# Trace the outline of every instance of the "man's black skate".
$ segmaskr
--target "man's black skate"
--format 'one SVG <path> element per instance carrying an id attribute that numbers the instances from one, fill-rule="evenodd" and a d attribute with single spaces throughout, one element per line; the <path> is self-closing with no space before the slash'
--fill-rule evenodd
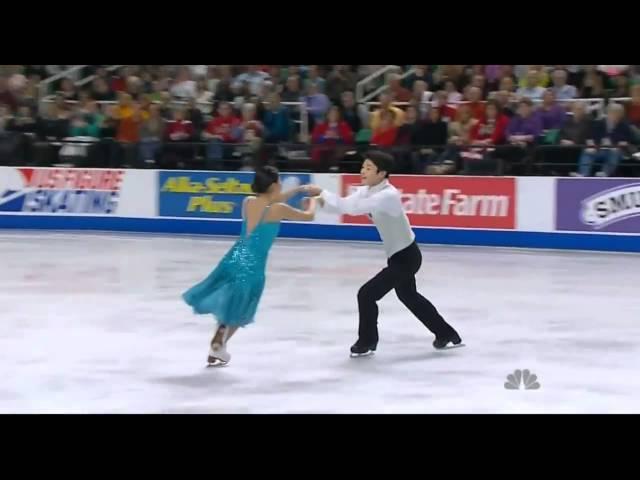
<path id="1" fill-rule="evenodd" d="M 462 339 L 454 329 L 449 334 L 437 337 L 436 338 L 433 343 L 433 347 L 437 349 L 445 349 L 450 342 L 455 346 L 461 346 Z"/>
<path id="2" fill-rule="evenodd" d="M 366 344 L 358 340 L 351 348 L 351 356 L 356 357 L 372 355 L 376 351 L 377 345 L 375 344 Z"/>

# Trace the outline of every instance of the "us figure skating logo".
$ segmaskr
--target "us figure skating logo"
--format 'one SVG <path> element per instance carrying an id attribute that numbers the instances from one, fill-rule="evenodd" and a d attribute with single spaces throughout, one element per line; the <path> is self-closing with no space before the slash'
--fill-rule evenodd
<path id="1" fill-rule="evenodd" d="M 504 387 L 505 389 L 514 390 L 519 390 L 523 385 L 525 390 L 535 390 L 540 389 L 541 385 L 537 380 L 537 376 L 533 374 L 527 369 L 522 370 L 518 369 L 511 374 L 507 375 L 507 382 L 505 382 Z"/>
<path id="2" fill-rule="evenodd" d="M 68 213 L 77 214 L 115 214 L 117 209 L 121 186 L 125 174 L 125 170 L 94 169 L 18 168 L 4 168 L 0 173 L 0 211 L 9 212 Z"/>

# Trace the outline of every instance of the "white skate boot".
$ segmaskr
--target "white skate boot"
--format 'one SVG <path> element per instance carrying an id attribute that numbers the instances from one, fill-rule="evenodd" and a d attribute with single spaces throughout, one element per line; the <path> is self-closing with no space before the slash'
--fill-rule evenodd
<path id="1" fill-rule="evenodd" d="M 216 334 L 210 346 L 207 362 L 209 366 L 225 366 L 230 360 L 231 356 L 226 349 L 226 343 L 228 335 L 228 330 L 225 328 L 221 328 Z"/>

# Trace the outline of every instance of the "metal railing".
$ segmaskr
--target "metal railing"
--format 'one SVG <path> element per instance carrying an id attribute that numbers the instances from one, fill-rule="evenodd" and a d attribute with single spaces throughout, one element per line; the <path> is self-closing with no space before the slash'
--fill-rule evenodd
<path id="1" fill-rule="evenodd" d="M 88 83 L 92 82 L 96 77 L 95 73 L 94 75 L 90 75 L 86 77 L 75 82 L 75 86 L 78 87 L 84 86 Z M 107 72 L 112 72 L 128 65 L 110 65 L 106 67 Z"/>
<path id="2" fill-rule="evenodd" d="M 385 84 L 380 87 L 374 91 L 364 96 L 360 101 L 361 102 L 365 103 L 371 99 L 377 97 L 384 92 L 389 89 L 389 85 L 385 83 Z M 402 80 L 406 78 L 415 72 L 415 67 L 405 72 L 400 75 L 400 79 Z"/>
<path id="3" fill-rule="evenodd" d="M 76 65 L 58 74 L 41 81 L 38 85 L 38 95 L 40 99 L 44 99 L 49 93 L 49 88 L 52 83 L 64 78 L 69 78 L 76 72 L 88 67 L 88 65 Z"/>
<path id="4" fill-rule="evenodd" d="M 366 86 L 374 81 L 379 79 L 379 77 L 386 74 L 391 71 L 398 72 L 402 71 L 401 67 L 396 65 L 388 65 L 373 73 L 361 80 L 356 84 L 356 89 L 355 93 L 356 101 L 359 103 L 363 101 L 366 101 L 364 93 L 364 90 Z"/>

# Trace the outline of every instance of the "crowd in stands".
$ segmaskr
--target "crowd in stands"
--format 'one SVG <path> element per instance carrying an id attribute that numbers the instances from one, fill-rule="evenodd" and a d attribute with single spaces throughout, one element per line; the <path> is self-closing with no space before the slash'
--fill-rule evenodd
<path id="1" fill-rule="evenodd" d="M 369 105 L 356 102 L 356 82 L 384 66 L 371 65 L 128 65 L 113 70 L 101 65 L 88 66 L 50 84 L 45 98 L 39 98 L 39 82 L 65 70 L 67 66 L 33 65 L 0 65 L 0 164 L 27 163 L 46 166 L 70 158 L 91 165 L 176 168 L 200 161 L 205 168 L 251 168 L 256 162 L 287 158 L 288 153 L 303 146 L 308 154 L 308 169 L 323 170 L 339 167 L 349 153 L 374 146 L 393 152 L 399 171 L 415 173 L 459 173 L 478 172 L 526 174 L 532 158 L 543 154 L 545 161 L 573 165 L 573 175 L 615 175 L 622 158 L 632 158 L 640 141 L 640 65 L 406 65 L 368 85 L 365 93 L 380 92 Z M 590 102 L 573 99 L 604 99 L 605 108 L 595 109 Z"/>

